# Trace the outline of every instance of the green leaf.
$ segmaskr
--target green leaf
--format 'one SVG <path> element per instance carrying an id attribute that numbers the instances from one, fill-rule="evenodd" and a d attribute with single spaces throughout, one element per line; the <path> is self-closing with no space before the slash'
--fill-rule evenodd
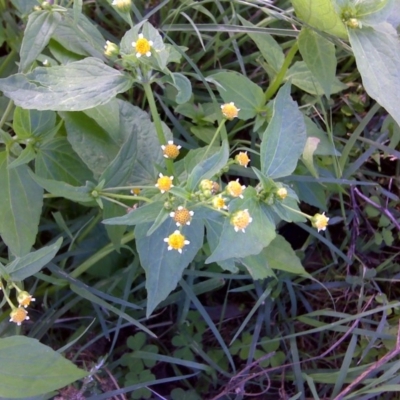
<path id="1" fill-rule="evenodd" d="M 21 165 L 27 164 L 31 161 L 36 158 L 36 153 L 34 147 L 30 142 L 23 150 L 19 155 L 17 159 L 13 160 L 8 166 L 9 169 L 14 168 Z"/>
<path id="2" fill-rule="evenodd" d="M 248 209 L 248 211 L 253 220 L 245 230 L 245 232 L 240 231 L 236 232 L 228 216 L 225 220 L 222 232 L 218 245 L 211 255 L 207 258 L 206 263 L 217 262 L 233 258 L 241 258 L 257 254 L 273 240 L 276 235 L 275 231 L 275 227 L 263 212 L 257 200 L 253 196 L 254 189 L 248 188 L 245 192 L 245 199 L 236 199 L 230 203 L 229 208 L 230 215 L 236 211 Z M 251 197 L 247 197 L 249 191 Z"/>
<path id="3" fill-rule="evenodd" d="M 53 111 L 48 111 L 28 110 L 16 107 L 14 111 L 13 128 L 15 132 L 19 139 L 26 139 L 32 137 L 39 137 L 47 133 L 52 131 L 56 124 L 56 113 Z"/>
<path id="4" fill-rule="evenodd" d="M 314 163 L 313 156 L 319 144 L 319 139 L 315 137 L 308 137 L 305 145 L 302 157 L 302 159 L 304 163 L 310 172 L 314 177 L 318 178 L 318 173 L 314 165 Z"/>
<path id="5" fill-rule="evenodd" d="M 105 170 L 99 178 L 99 182 L 104 181 L 104 188 L 113 187 L 123 186 L 131 175 L 134 163 L 135 163 L 137 151 L 137 137 L 133 132 L 127 139 L 125 143 L 122 146 L 119 152 L 115 158 Z"/>
<path id="6" fill-rule="evenodd" d="M 165 299 L 176 287 L 181 277 L 184 270 L 194 258 L 203 245 L 204 225 L 202 221 L 193 219 L 190 226 L 183 227 L 182 233 L 186 239 L 190 241 L 189 245 L 184 246 L 182 254 L 175 250 L 168 251 L 168 246 L 163 239 L 168 237 L 177 229 L 175 222 L 172 218 L 168 218 L 152 235 L 146 236 L 151 224 L 143 224 L 137 225 L 135 229 L 137 250 L 138 250 L 141 264 L 146 273 L 146 287 L 148 295 L 146 314 L 148 318 L 160 302 Z"/>
<path id="7" fill-rule="evenodd" d="M 91 119 L 82 112 L 80 113 L 63 113 L 62 116 L 65 122 L 65 126 L 68 134 L 67 138 L 74 150 L 93 173 L 96 177 L 100 176 L 116 157 L 120 149 L 120 147 L 107 132 L 106 132 Z"/>
<path id="8" fill-rule="evenodd" d="M 46 264 L 54 258 L 60 247 L 62 243 L 62 238 L 59 238 L 53 245 L 45 246 L 38 250 L 30 253 L 22 257 L 17 257 L 12 263 L 7 266 L 7 271 L 10 275 L 12 281 L 22 281 L 27 278 L 35 274 L 41 270 Z"/>
<path id="9" fill-rule="evenodd" d="M 56 28 L 61 21 L 61 16 L 59 13 L 50 11 L 35 11 L 29 15 L 27 24 L 21 46 L 19 71 L 24 73 L 28 71 L 31 65 L 41 53 L 49 41 Z"/>
<path id="10" fill-rule="evenodd" d="M 190 80 L 187 77 L 180 73 L 171 73 L 171 77 L 173 81 L 174 82 L 170 82 L 178 91 L 178 93 L 176 97 L 176 100 L 177 104 L 182 104 L 187 103 L 190 99 L 192 95 L 192 88 Z"/>
<path id="11" fill-rule="evenodd" d="M 1 189 L 0 214 L 0 234 L 3 240 L 11 252 L 17 256 L 22 256 L 28 253 L 35 241 L 43 202 L 43 191 L 41 187 L 35 183 L 29 175 L 29 169 L 26 165 L 22 165 L 15 168 L 9 169 L 7 163 L 13 160 L 8 158 L 6 152 L 0 152 L 0 185 Z"/>
<path id="12" fill-rule="evenodd" d="M 375 27 L 376 29 L 366 27 L 362 29 L 350 29 L 349 32 L 350 41 L 362 79 L 363 84 L 368 94 L 387 110 L 400 126 L 399 94 L 400 92 L 400 42 L 396 32 L 391 25 L 385 23 Z"/>
<path id="13" fill-rule="evenodd" d="M 309 275 L 304 269 L 298 257 L 295 253 L 291 246 L 281 235 L 277 235 L 275 238 L 265 250 L 264 254 L 270 268 L 284 271 L 292 273 L 298 275 Z"/>
<path id="14" fill-rule="evenodd" d="M 261 169 L 263 173 L 269 177 L 274 178 L 284 177 L 289 175 L 293 172 L 302 153 L 306 142 L 306 129 L 302 113 L 298 109 L 297 103 L 292 100 L 290 96 L 290 91 L 291 85 L 286 83 L 279 91 L 274 102 L 272 118 L 262 137 L 261 150 Z"/>
<path id="15" fill-rule="evenodd" d="M 35 339 L 23 336 L 13 336 L 0 339 L 0 396 L 8 398 L 18 398 L 38 395 L 47 393 L 53 390 L 59 389 L 71 383 L 88 375 L 87 372 L 78 368 L 70 361 L 64 358 L 59 353 L 44 345 Z"/>
<path id="16" fill-rule="evenodd" d="M 386 21 L 389 15 L 391 14 L 395 1 L 398 3 L 397 0 L 364 0 L 360 1 L 346 0 L 336 0 L 338 8 L 343 15 L 349 15 L 349 18 L 354 18 L 360 21 L 362 25 L 366 24 L 375 25 Z"/>
<path id="17" fill-rule="evenodd" d="M 126 230 L 126 225 L 112 225 L 110 224 L 105 227 L 109 238 L 116 248 L 118 250 L 121 244 L 121 240 Z M 103 203 L 103 218 L 107 219 L 110 218 L 124 216 L 126 215 L 126 211 L 124 208 L 117 204 L 104 200 Z"/>
<path id="18" fill-rule="evenodd" d="M 134 225 L 146 223 L 151 223 L 155 221 L 160 212 L 160 210 L 164 208 L 164 201 L 157 201 L 139 207 L 120 217 L 111 218 L 103 220 L 103 224 L 110 225 Z"/>
<path id="19" fill-rule="evenodd" d="M 219 151 L 210 157 L 206 159 L 199 162 L 194 168 L 189 176 L 187 183 L 187 190 L 192 191 L 195 189 L 202 179 L 208 179 L 212 177 L 219 172 L 227 164 L 229 157 L 229 146 L 227 142 L 228 141 L 224 141 Z"/>
<path id="20" fill-rule="evenodd" d="M 92 203 L 94 199 L 91 195 L 91 193 L 94 189 L 95 185 L 90 182 L 86 182 L 86 186 L 76 187 L 68 184 L 64 182 L 50 179 L 46 179 L 34 174 L 33 172 L 29 171 L 32 178 L 35 182 L 47 191 L 53 195 L 66 198 L 76 202 L 88 203 Z"/>
<path id="21" fill-rule="evenodd" d="M 62 66 L 48 67 L 39 67 L 26 75 L 19 73 L 0 80 L 0 88 L 6 96 L 13 100 L 15 104 L 23 108 L 29 109 L 63 111 L 76 111 L 88 109 L 108 102 L 119 93 L 124 92 L 132 86 L 132 80 L 129 76 L 106 65 L 100 60 L 96 58 L 87 58 L 85 59 Z"/>
<path id="22" fill-rule="evenodd" d="M 316 78 L 307 66 L 304 61 L 296 61 L 293 65 L 287 72 L 285 77 L 286 81 L 290 81 L 294 85 L 308 93 L 315 95 L 323 95 L 324 91 L 322 87 Z M 331 95 L 347 89 L 347 86 L 341 82 L 335 77 L 332 84 L 330 91 Z"/>
<path id="23" fill-rule="evenodd" d="M 273 70 L 275 74 L 281 69 L 285 57 L 283 51 L 281 47 L 270 34 L 264 33 L 257 33 L 247 32 L 247 34 L 254 42 L 258 48 L 262 55 L 269 65 Z M 245 19 L 238 15 L 238 17 L 244 26 L 256 27 Z"/>
<path id="24" fill-rule="evenodd" d="M 341 18 L 336 11 L 332 0 L 292 0 L 292 3 L 295 9 L 297 16 L 309 25 L 318 29 L 339 37 L 343 39 L 347 39 L 347 31 L 346 27 L 342 21 Z"/>
<path id="25" fill-rule="evenodd" d="M 253 279 L 254 280 L 262 280 L 266 278 L 271 277 L 276 278 L 276 276 L 268 264 L 267 259 L 267 254 L 266 252 L 269 246 L 262 250 L 259 254 L 255 255 L 248 256 L 241 259 L 241 261 L 246 268 L 249 272 Z M 270 243 L 272 243 L 277 239 L 275 239 Z"/>
<path id="26" fill-rule="evenodd" d="M 209 76 L 208 79 L 211 78 L 219 84 L 216 88 L 224 101 L 226 103 L 234 102 L 235 106 L 240 109 L 238 116 L 239 119 L 247 120 L 255 117 L 258 112 L 262 109 L 265 103 L 263 90 L 256 84 L 246 77 L 239 73 L 235 72 L 222 72 Z"/>
<path id="27" fill-rule="evenodd" d="M 319 142 L 317 148 L 314 153 L 316 155 L 331 155 L 340 156 L 341 152 L 337 151 L 335 147 L 330 140 L 327 133 L 321 129 L 308 117 L 304 115 L 304 119 L 307 131 L 307 138 L 313 137 L 318 138 Z"/>
<path id="28" fill-rule="evenodd" d="M 73 186 L 83 186 L 87 180 L 93 180 L 93 174 L 82 160 L 78 157 L 65 137 L 57 137 L 43 144 L 38 148 L 35 163 L 35 171 L 36 175 L 42 178 L 65 182 Z"/>
<path id="29" fill-rule="evenodd" d="M 335 47 L 333 43 L 326 39 L 310 28 L 303 27 L 298 39 L 299 50 L 306 64 L 313 75 L 317 79 L 324 91 L 327 98 L 329 98 L 331 93 L 331 89 L 336 77 L 336 68 L 337 62 L 335 52 Z"/>

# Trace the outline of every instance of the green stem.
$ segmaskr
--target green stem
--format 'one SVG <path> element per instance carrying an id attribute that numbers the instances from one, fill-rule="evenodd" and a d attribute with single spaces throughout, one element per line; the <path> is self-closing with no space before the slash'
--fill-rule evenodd
<path id="1" fill-rule="evenodd" d="M 5 111 L 4 112 L 2 117 L 0 120 L 0 128 L 1 130 L 3 126 L 8 118 L 10 113 L 11 113 L 14 104 L 12 100 L 10 100 Z M 6 132 L 2 132 L 3 136 L 5 134 L 9 135 Z M 9 139 L 10 140 L 12 140 L 10 136 Z"/>
<path id="2" fill-rule="evenodd" d="M 309 215 L 304 213 L 299 210 L 294 209 L 288 206 L 283 203 L 281 203 L 282 206 L 291 211 L 303 216 L 308 219 L 311 220 L 313 217 Z"/>
<path id="3" fill-rule="evenodd" d="M 226 119 L 224 118 L 219 125 L 205 153 L 202 158 L 202 160 L 204 160 L 209 152 L 209 151 L 213 145 L 219 134 L 223 126 L 225 125 Z"/>
<path id="4" fill-rule="evenodd" d="M 124 195 L 109 193 L 103 193 L 102 191 L 101 195 L 105 197 L 113 198 L 118 199 L 125 199 L 134 201 L 138 201 L 139 200 L 144 201 L 150 203 L 153 201 L 149 199 L 144 197 L 138 196 L 128 195 Z M 154 186 L 153 190 L 155 188 Z"/>
<path id="5" fill-rule="evenodd" d="M 265 102 L 268 102 L 274 95 L 278 90 L 280 86 L 283 81 L 287 71 L 292 62 L 292 61 L 298 50 L 298 42 L 296 41 L 287 54 L 283 64 L 280 70 L 270 85 L 265 93 Z"/>
<path id="6" fill-rule="evenodd" d="M 156 131 L 157 135 L 160 145 L 166 145 L 167 143 L 163 130 L 161 120 L 157 109 L 155 99 L 151 87 L 150 83 L 146 82 L 142 84 L 149 104 L 149 105 Z M 170 176 L 174 176 L 174 172 L 173 161 L 169 159 L 165 159 L 168 173 Z"/>

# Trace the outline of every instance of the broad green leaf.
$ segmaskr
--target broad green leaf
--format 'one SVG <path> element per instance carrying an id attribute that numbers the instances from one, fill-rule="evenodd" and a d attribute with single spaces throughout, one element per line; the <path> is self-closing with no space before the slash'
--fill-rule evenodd
<path id="1" fill-rule="evenodd" d="M 125 215 L 118 217 L 103 220 L 103 223 L 107 225 L 133 225 L 147 223 L 151 223 L 155 221 L 160 212 L 160 210 L 164 208 L 164 201 L 158 201 L 143 205 L 131 211 Z"/>
<path id="2" fill-rule="evenodd" d="M 173 85 L 178 91 L 178 95 L 177 93 L 176 100 L 177 104 L 182 104 L 187 103 L 190 99 L 192 95 L 192 88 L 190 80 L 184 75 L 180 73 L 173 73 L 171 74 L 173 81 Z"/>
<path id="3" fill-rule="evenodd" d="M 70 361 L 49 347 L 42 344 L 36 339 L 23 336 L 13 336 L 0 339 L 0 396 L 8 398 L 18 398 L 38 395 L 47 393 L 53 390 L 59 389 L 71 383 L 88 375 L 87 372 L 78 368 Z"/>
<path id="4" fill-rule="evenodd" d="M 263 248 L 267 246 L 273 239 L 276 235 L 275 231 L 275 227 L 263 212 L 259 203 L 254 197 L 253 188 L 247 188 L 245 192 L 245 199 L 236 199 L 230 202 L 229 209 L 231 215 L 234 211 L 247 209 L 253 220 L 245 230 L 245 232 L 240 231 L 236 232 L 228 216 L 225 220 L 222 232 L 218 245 L 209 258 L 207 258 L 206 263 L 217 262 L 233 258 L 242 258 L 251 255 L 259 254 Z"/>
<path id="5" fill-rule="evenodd" d="M 12 281 L 22 281 L 27 278 L 35 274 L 41 270 L 44 266 L 54 258 L 60 247 L 62 243 L 62 238 L 59 238 L 53 245 L 45 246 L 38 250 L 27 254 L 22 257 L 18 257 L 14 259 L 12 263 L 7 266 L 7 271 L 10 275 Z"/>
<path id="6" fill-rule="evenodd" d="M 37 0 L 11 0 L 11 2 L 16 9 L 23 15 L 28 15 L 38 3 L 37 4 Z"/>
<path id="7" fill-rule="evenodd" d="M 298 275 L 308 275 L 301 264 L 300 260 L 293 250 L 291 246 L 281 235 L 277 235 L 275 238 L 265 250 L 264 254 L 270 268 L 284 271 L 292 273 Z"/>
<path id="8" fill-rule="evenodd" d="M 363 24 L 375 25 L 386 21 L 392 10 L 395 1 L 399 0 L 364 0 L 360 1 L 348 0 L 336 0 L 337 8 L 344 18 L 345 19 L 355 18 Z"/>
<path id="9" fill-rule="evenodd" d="M 19 71 L 25 73 L 28 71 L 31 65 L 41 53 L 49 41 L 56 28 L 62 19 L 61 15 L 59 13 L 50 11 L 35 11 L 29 15 L 27 24 L 21 46 Z"/>
<path id="10" fill-rule="evenodd" d="M 137 151 L 137 137 L 135 133 L 133 133 L 127 138 L 126 142 L 122 146 L 119 152 L 115 158 L 105 170 L 100 177 L 99 180 L 101 183 L 104 179 L 104 188 L 122 186 L 126 183 L 128 178 L 131 176 L 134 163 L 135 163 Z"/>
<path id="11" fill-rule="evenodd" d="M 310 172 L 314 177 L 318 178 L 318 173 L 314 165 L 314 163 L 313 156 L 319 144 L 319 139 L 315 137 L 308 137 L 305 145 L 302 157 L 302 159 L 304 163 Z"/>
<path id="12" fill-rule="evenodd" d="M 202 221 L 193 219 L 190 226 L 185 226 L 182 231 L 186 239 L 190 241 L 189 245 L 184 246 L 182 254 L 175 250 L 168 251 L 168 244 L 164 242 L 164 238 L 168 237 L 177 229 L 175 222 L 172 218 L 168 218 L 152 235 L 146 236 L 151 224 L 141 224 L 136 226 L 135 230 L 136 238 L 136 244 L 142 266 L 146 273 L 146 287 L 148 295 L 146 314 L 148 318 L 160 302 L 165 299 L 176 287 L 181 277 L 184 270 L 189 264 L 203 245 L 204 225 Z"/>
<path id="13" fill-rule="evenodd" d="M 295 9 L 297 16 L 309 25 L 318 29 L 339 37 L 343 39 L 347 39 L 347 31 L 346 27 L 342 21 L 340 16 L 335 9 L 333 0 L 292 0 L 292 3 Z"/>
<path id="14" fill-rule="evenodd" d="M 195 189 L 202 179 L 208 179 L 212 177 L 219 172 L 227 164 L 229 157 L 229 147 L 227 141 L 224 141 L 219 151 L 210 157 L 206 159 L 199 162 L 194 168 L 192 172 L 189 176 L 187 183 L 187 189 L 192 192 Z"/>
<path id="15" fill-rule="evenodd" d="M 129 76 L 106 65 L 100 60 L 96 58 L 87 58 L 85 59 L 62 66 L 48 67 L 39 67 L 26 75 L 19 73 L 0 80 L 0 88 L 6 96 L 13 100 L 15 104 L 23 108 L 29 109 L 63 111 L 78 111 L 88 109 L 108 102 L 119 93 L 124 92 L 132 86 L 132 80 Z"/>
<path id="16" fill-rule="evenodd" d="M 331 93 L 331 89 L 336 77 L 336 67 L 337 63 L 334 44 L 310 28 L 303 27 L 298 39 L 299 50 L 306 64 L 313 75 L 317 79 L 324 91 L 327 98 L 329 98 Z"/>
<path id="17" fill-rule="evenodd" d="M 270 206 L 263 204 L 263 209 L 267 215 L 272 211 L 282 220 L 289 222 L 305 222 L 306 218 L 302 215 L 298 205 L 299 199 L 298 201 L 297 195 L 291 188 L 287 187 L 286 188 L 288 192 L 288 196 L 283 200 L 276 202 Z"/>
<path id="18" fill-rule="evenodd" d="M 95 186 L 92 182 L 86 182 L 86 186 L 76 187 L 68 184 L 64 182 L 55 180 L 42 178 L 36 175 L 30 171 L 30 175 L 35 182 L 47 191 L 52 194 L 56 196 L 63 197 L 69 199 L 73 201 L 85 203 L 92 203 L 95 199 L 91 196 L 91 192 L 94 190 Z"/>
<path id="19" fill-rule="evenodd" d="M 282 66 L 285 57 L 283 51 L 281 47 L 275 40 L 272 36 L 266 33 L 256 33 L 248 32 L 247 34 L 254 42 L 258 48 L 264 58 L 269 65 L 273 70 L 275 74 L 279 71 Z M 238 17 L 244 26 L 256 27 L 245 19 L 238 15 Z"/>
<path id="20" fill-rule="evenodd" d="M 63 19 L 58 25 L 53 35 L 53 39 L 60 43 L 64 48 L 74 53 L 86 56 L 92 56 L 100 59 L 104 59 L 104 50 L 105 40 L 99 31 L 87 17 L 80 13 L 78 22 L 76 24 L 74 10 L 69 9 L 63 13 Z"/>
<path id="21" fill-rule="evenodd" d="M 11 162 L 8 167 L 10 170 L 10 168 L 14 168 L 21 165 L 27 164 L 31 161 L 36 158 L 36 153 L 34 147 L 30 142 L 23 150 L 16 159 Z"/>
<path id="22" fill-rule="evenodd" d="M 106 224 L 105 227 L 109 238 L 116 248 L 118 250 L 121 244 L 121 240 L 126 230 L 126 225 Z M 126 216 L 126 210 L 119 205 L 109 201 L 103 200 L 103 218 L 107 219 L 111 219 L 114 217 Z"/>
<path id="23" fill-rule="evenodd" d="M 220 72 L 208 77 L 220 84 L 216 86 L 216 87 L 220 95 L 225 103 L 234 102 L 235 106 L 240 109 L 238 116 L 239 119 L 247 120 L 255 117 L 258 112 L 263 108 L 265 103 L 263 90 L 259 86 L 243 75 L 237 72 Z"/>
<path id="24" fill-rule="evenodd" d="M 67 131 L 67 138 L 72 147 L 82 160 L 94 174 L 96 177 L 100 176 L 111 163 L 118 154 L 120 147 L 113 139 L 113 138 L 91 119 L 82 112 L 80 113 L 63 113 L 62 116 L 65 122 L 65 126 Z"/>
<path id="25" fill-rule="evenodd" d="M 400 94 L 400 41 L 395 30 L 388 24 L 382 24 L 375 27 L 376 29 L 366 27 L 362 29 L 349 29 L 350 42 L 356 59 L 357 66 L 361 75 L 363 84 L 368 94 L 387 110 L 400 126 L 399 92 Z"/>
<path id="26" fill-rule="evenodd" d="M 322 184 L 311 182 L 293 182 L 292 186 L 296 193 L 297 193 L 300 200 L 316 207 L 321 210 L 327 211 L 327 206 L 328 202 L 324 187 Z"/>
<path id="27" fill-rule="evenodd" d="M 265 247 L 259 254 L 255 255 L 248 256 L 240 260 L 249 272 L 253 279 L 254 280 L 262 280 L 266 278 L 271 277 L 276 278 L 276 276 L 268 264 L 267 257 L 267 250 L 269 246 Z M 270 245 L 275 242 L 275 238 Z"/>
<path id="28" fill-rule="evenodd" d="M 3 240 L 11 252 L 17 256 L 22 256 L 28 253 L 35 241 L 43 202 L 43 191 L 41 187 L 31 179 L 28 173 L 29 169 L 26 165 L 22 165 L 15 168 L 9 169 L 7 164 L 13 160 L 8 158 L 6 152 L 0 152 L 0 184 L 1 190 L 0 213 L 0 234 Z"/>
<path id="29" fill-rule="evenodd" d="M 314 137 L 319 139 L 319 142 L 317 148 L 314 153 L 316 155 L 333 155 L 338 156 L 342 153 L 338 152 L 328 137 L 328 134 L 321 129 L 308 117 L 304 115 L 304 120 L 306 125 L 307 133 L 307 137 Z"/>
<path id="30" fill-rule="evenodd" d="M 82 160 L 78 156 L 66 138 L 62 137 L 57 137 L 41 145 L 37 150 L 37 154 L 35 162 L 35 172 L 39 177 L 67 183 L 73 186 L 83 186 L 87 180 L 93 180 L 93 174 Z"/>
<path id="31" fill-rule="evenodd" d="M 272 118 L 262 137 L 261 150 L 261 169 L 263 173 L 269 177 L 274 178 L 284 177 L 289 175 L 293 172 L 302 153 L 306 142 L 306 130 L 303 115 L 299 110 L 296 102 L 294 102 L 290 96 L 290 84 L 286 83 L 279 91 L 273 105 L 273 113 Z"/>
<path id="32" fill-rule="evenodd" d="M 13 128 L 15 132 L 19 139 L 24 139 L 32 137 L 30 136 L 38 137 L 52 131 L 56 124 L 56 113 L 53 111 L 40 111 L 32 109 L 31 110 L 23 109 L 17 106 L 14 111 Z"/>
<path id="33" fill-rule="evenodd" d="M 304 61 L 296 61 L 293 65 L 287 72 L 285 79 L 286 81 L 290 81 L 293 85 L 313 95 L 323 95 L 324 91 L 322 87 L 316 78 L 307 66 Z M 340 81 L 337 77 L 335 77 L 332 84 L 330 92 L 334 94 L 347 89 L 347 86 Z"/>

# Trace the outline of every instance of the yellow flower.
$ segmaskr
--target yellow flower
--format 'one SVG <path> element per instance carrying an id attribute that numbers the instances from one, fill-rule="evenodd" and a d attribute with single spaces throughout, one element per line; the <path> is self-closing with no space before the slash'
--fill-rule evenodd
<path id="1" fill-rule="evenodd" d="M 234 227 L 235 231 L 237 232 L 242 229 L 242 232 L 245 232 L 245 228 L 252 222 L 252 219 L 247 209 L 239 211 L 238 211 L 232 215 L 230 222 Z"/>
<path id="2" fill-rule="evenodd" d="M 242 191 L 246 188 L 244 185 L 240 185 L 239 180 L 238 178 L 236 181 L 230 181 L 226 187 L 227 193 L 233 197 L 238 197 L 243 198 Z"/>
<path id="3" fill-rule="evenodd" d="M 17 296 L 17 300 L 20 306 L 27 307 L 28 307 L 30 303 L 36 300 L 36 299 L 32 297 L 29 293 L 25 291 L 20 291 Z"/>
<path id="4" fill-rule="evenodd" d="M 177 252 L 182 253 L 182 248 L 186 245 L 190 244 L 190 241 L 186 240 L 184 235 L 181 234 L 179 230 L 177 230 L 167 238 L 164 238 L 164 242 L 168 243 L 168 249 L 169 251 L 173 249 L 179 251 Z"/>
<path id="5" fill-rule="evenodd" d="M 250 161 L 250 159 L 247 154 L 247 152 L 240 152 L 240 153 L 236 155 L 235 159 L 238 164 L 247 168 L 248 165 Z"/>
<path id="6" fill-rule="evenodd" d="M 212 203 L 215 208 L 219 210 L 222 209 L 228 209 L 227 204 L 226 206 L 225 199 L 221 197 L 223 196 L 221 195 L 220 195 L 213 198 Z"/>
<path id="7" fill-rule="evenodd" d="M 170 140 L 167 145 L 162 145 L 161 147 L 163 151 L 163 154 L 165 158 L 174 159 L 176 159 L 178 156 L 180 152 L 178 151 L 182 148 L 181 147 L 180 145 L 175 145 L 172 140 Z"/>
<path id="8" fill-rule="evenodd" d="M 104 48 L 105 49 L 104 53 L 107 57 L 111 57 L 116 56 L 119 54 L 119 48 L 116 44 L 111 42 L 107 40 L 105 45 Z"/>
<path id="9" fill-rule="evenodd" d="M 170 217 L 174 218 L 175 222 L 178 227 L 184 225 L 190 225 L 190 223 L 191 219 L 194 214 L 194 212 L 188 210 L 182 206 L 179 206 L 177 210 L 173 212 L 170 213 Z"/>
<path id="10" fill-rule="evenodd" d="M 19 327 L 24 320 L 29 320 L 28 312 L 22 307 L 17 307 L 19 308 L 15 308 L 10 314 L 10 322 L 15 322 Z"/>
<path id="11" fill-rule="evenodd" d="M 120 12 L 129 12 L 131 8 L 131 0 L 113 0 L 112 5 L 116 7 Z"/>
<path id="12" fill-rule="evenodd" d="M 328 224 L 329 218 L 325 216 L 325 213 L 320 214 L 318 213 L 311 218 L 312 226 L 316 228 L 317 228 L 318 232 L 321 230 L 325 231 Z"/>
<path id="13" fill-rule="evenodd" d="M 228 103 L 221 105 L 221 109 L 222 113 L 226 119 L 231 120 L 238 116 L 238 112 L 241 111 L 233 104 L 235 103 L 232 102 Z"/>
<path id="14" fill-rule="evenodd" d="M 200 183 L 199 186 L 202 191 L 211 191 L 213 188 L 213 183 L 212 181 L 207 179 L 203 179 Z"/>
<path id="15" fill-rule="evenodd" d="M 131 192 L 134 196 L 138 196 L 140 193 L 141 189 L 137 188 L 133 188 L 132 190 L 131 188 Z"/>
<path id="16" fill-rule="evenodd" d="M 153 46 L 153 42 L 144 38 L 143 34 L 139 34 L 139 38 L 136 42 L 132 42 L 132 46 L 135 48 L 136 52 L 136 57 L 140 58 L 141 56 L 145 55 L 148 57 L 152 56 L 151 55 L 151 47 Z"/>
<path id="17" fill-rule="evenodd" d="M 287 197 L 288 194 L 287 189 L 282 187 L 283 188 L 279 188 L 276 193 L 279 198 L 283 200 Z"/>
<path id="18" fill-rule="evenodd" d="M 160 172 L 159 177 L 155 186 L 162 192 L 160 193 L 165 193 L 165 192 L 170 190 L 170 189 L 175 186 L 172 184 L 173 176 L 169 177 L 167 176 L 163 176 L 162 172 L 161 174 Z"/>

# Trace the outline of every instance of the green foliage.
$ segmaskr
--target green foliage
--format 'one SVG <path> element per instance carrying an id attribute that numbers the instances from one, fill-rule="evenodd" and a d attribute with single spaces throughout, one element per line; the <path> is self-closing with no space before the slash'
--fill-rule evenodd
<path id="1" fill-rule="evenodd" d="M 399 317 L 398 289 L 390 285 L 400 274 L 398 258 L 399 222 L 397 183 L 400 135 L 399 93 L 400 43 L 396 28 L 398 0 L 292 0 L 294 12 L 285 1 L 180 2 L 78 1 L 41 2 L 12 0 L 0 3 L 0 218 L 1 360 L 0 396 L 7 398 L 50 398 L 58 388 L 62 398 L 185 398 L 266 396 L 275 399 L 284 391 L 289 398 L 368 398 L 398 389 L 396 333 Z"/>

